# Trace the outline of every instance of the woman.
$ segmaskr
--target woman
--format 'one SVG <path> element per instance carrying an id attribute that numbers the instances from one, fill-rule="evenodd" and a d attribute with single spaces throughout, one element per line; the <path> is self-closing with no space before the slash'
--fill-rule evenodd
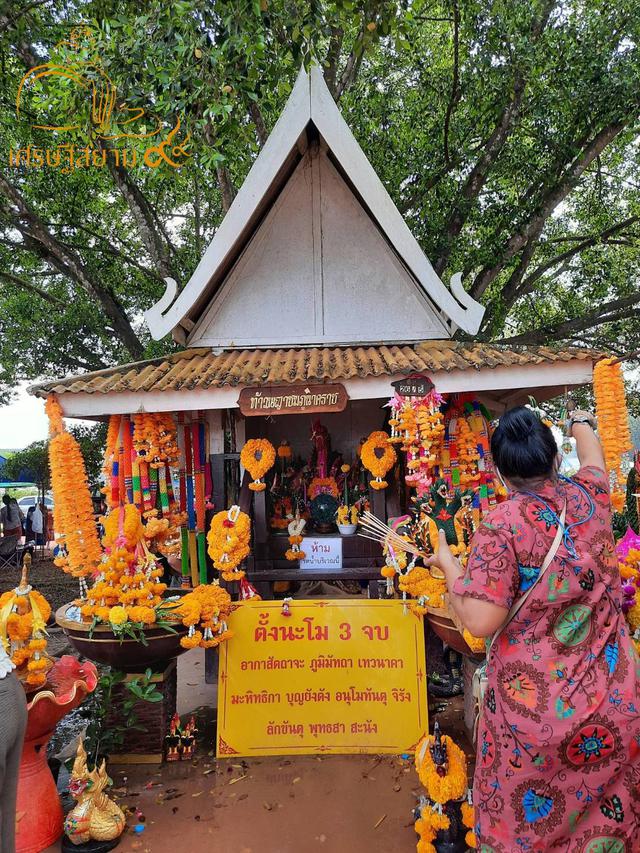
<path id="1" fill-rule="evenodd" d="M 9 495 L 5 494 L 2 499 L 3 505 L 0 511 L 0 523 L 3 529 L 3 535 L 7 537 L 13 536 L 22 537 L 22 521 L 24 517 L 19 507 L 15 498 L 11 498 Z"/>
<path id="2" fill-rule="evenodd" d="M 511 853 L 515 851 L 556 851 L 560 853 L 629 853 L 640 850 L 640 697 L 637 680 L 640 665 L 621 608 L 621 586 L 611 526 L 612 512 L 602 450 L 594 432 L 595 418 L 583 412 L 572 412 L 568 427 L 576 442 L 581 468 L 573 480 L 558 476 L 558 450 L 551 430 L 523 406 L 504 413 L 491 440 L 493 459 L 511 495 L 484 518 L 472 541 L 466 573 L 452 554 L 441 532 L 439 553 L 430 560 L 445 572 L 452 605 L 465 626 L 476 636 L 491 637 L 504 623 L 511 604 L 534 585 L 519 611 L 502 631 L 491 649 L 487 669 L 488 681 L 480 723 L 474 786 L 478 847 L 484 853 Z M 553 542 L 565 507 L 565 522 L 557 553 L 537 585 L 536 578 Z"/>
<path id="3" fill-rule="evenodd" d="M 18 778 L 23 739 L 27 720 L 26 699 L 24 689 L 13 671 L 15 668 L 0 642 L 0 727 L 0 852 L 5 853 L 15 853 L 16 806 Z"/>

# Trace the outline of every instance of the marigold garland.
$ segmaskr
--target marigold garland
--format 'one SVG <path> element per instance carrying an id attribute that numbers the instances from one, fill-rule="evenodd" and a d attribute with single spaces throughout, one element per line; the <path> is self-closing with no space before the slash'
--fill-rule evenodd
<path id="1" fill-rule="evenodd" d="M 240 510 L 239 506 L 234 506 L 227 511 L 222 511 L 214 515 L 211 521 L 210 529 L 207 535 L 208 551 L 215 568 L 222 572 L 223 579 L 229 581 L 239 580 L 245 576 L 245 572 L 237 569 L 241 562 L 249 555 L 250 549 L 251 522 L 248 515 Z"/>
<path id="2" fill-rule="evenodd" d="M 475 832 L 473 831 L 475 823 L 475 815 L 474 808 L 471 802 L 467 801 L 461 805 L 461 814 L 463 825 L 469 830 L 465 836 L 465 843 L 472 849 L 476 849 L 477 843 Z"/>
<path id="3" fill-rule="evenodd" d="M 417 853 L 435 853 L 436 849 L 432 843 L 440 830 L 446 830 L 450 828 L 450 819 L 436 806 L 427 804 L 420 807 L 419 816 L 414 825 L 415 832 L 419 835 L 419 841 L 417 847 Z"/>
<path id="4" fill-rule="evenodd" d="M 241 465 L 247 470 L 253 479 L 253 482 L 248 485 L 251 491 L 265 491 L 266 485 L 262 479 L 275 463 L 276 456 L 276 452 L 271 442 L 265 438 L 248 440 L 242 449 L 240 456 Z"/>
<path id="5" fill-rule="evenodd" d="M 300 561 L 305 559 L 306 553 L 300 549 L 300 545 L 303 541 L 303 537 L 299 535 L 291 535 L 287 538 L 291 547 L 285 552 L 285 556 L 288 561 Z"/>
<path id="6" fill-rule="evenodd" d="M 385 475 L 394 467 L 397 457 L 394 449 L 389 443 L 387 434 L 383 431 L 373 431 L 362 446 L 361 453 L 362 465 L 374 476 L 374 480 L 370 481 L 370 485 L 373 489 L 382 490 L 388 486 L 388 482 L 384 480 Z"/>
<path id="7" fill-rule="evenodd" d="M 430 748 L 435 742 L 434 736 L 428 735 L 419 741 L 415 754 L 415 766 L 421 783 L 425 789 L 430 800 L 443 805 L 451 800 L 458 800 L 465 795 L 467 788 L 467 763 L 464 751 L 447 735 L 441 735 L 441 741 L 446 748 L 447 762 L 447 769 L 445 775 L 439 775 Z"/>
<path id="8" fill-rule="evenodd" d="M 95 573 L 102 555 L 94 517 L 94 512 L 83 457 L 77 441 L 64 427 L 61 408 L 54 394 L 50 394 L 45 405 L 50 427 L 49 458 L 54 506 L 54 526 L 59 535 L 57 540 L 62 553 L 54 560 L 55 564 L 74 577 L 83 578 Z"/>
<path id="9" fill-rule="evenodd" d="M 163 571 L 147 548 L 144 537 L 144 528 L 138 508 L 131 504 L 126 504 L 111 511 L 103 520 L 105 532 L 103 540 L 105 552 L 98 576 L 86 595 L 86 600 L 77 601 L 83 620 L 87 622 L 95 621 L 110 626 L 115 633 L 122 635 L 126 626 L 132 623 L 143 628 L 155 624 L 158 619 L 158 612 L 164 603 L 163 595 L 168 586 L 160 581 Z"/>
<path id="10" fill-rule="evenodd" d="M 181 645 L 185 648 L 201 647 L 206 648 L 212 648 L 229 639 L 234 634 L 228 628 L 226 621 L 231 611 L 231 599 L 228 593 L 215 581 L 211 584 L 202 584 L 180 599 L 172 612 L 181 618 L 183 624 L 189 627 L 189 634 L 181 639 Z"/>
<path id="11" fill-rule="evenodd" d="M 30 586 L 28 582 L 28 571 L 31 564 L 27 554 L 24 562 L 21 581 L 17 588 L 0 595 L 0 638 L 4 648 L 16 667 L 18 677 L 32 687 L 40 687 L 46 682 L 47 674 L 53 665 L 53 661 L 47 653 L 46 624 L 51 614 L 51 608 L 45 597 Z"/>
<path id="12" fill-rule="evenodd" d="M 624 476 L 621 469 L 622 455 L 633 448 L 630 431 L 623 377 L 620 363 L 614 364 L 612 358 L 605 358 L 595 364 L 593 372 L 593 384 L 599 433 L 606 465 L 612 479 L 612 502 L 616 511 L 621 511 L 625 498 L 623 490 Z"/>
<path id="13" fill-rule="evenodd" d="M 463 638 L 473 653 L 478 654 L 486 652 L 486 643 L 484 638 L 479 638 L 473 635 L 465 628 L 463 631 Z"/>

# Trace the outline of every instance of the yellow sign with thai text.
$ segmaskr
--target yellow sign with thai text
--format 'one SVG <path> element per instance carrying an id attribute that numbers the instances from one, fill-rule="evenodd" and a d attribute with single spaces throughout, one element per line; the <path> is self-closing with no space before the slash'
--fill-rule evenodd
<path id="1" fill-rule="evenodd" d="M 428 729 L 425 672 L 424 629 L 422 619 L 405 610 L 399 600 L 293 600 L 287 616 L 280 601 L 249 601 L 236 605 L 228 623 L 234 636 L 221 646 L 218 694 L 217 757 L 329 753 L 403 753 L 411 750 Z"/>

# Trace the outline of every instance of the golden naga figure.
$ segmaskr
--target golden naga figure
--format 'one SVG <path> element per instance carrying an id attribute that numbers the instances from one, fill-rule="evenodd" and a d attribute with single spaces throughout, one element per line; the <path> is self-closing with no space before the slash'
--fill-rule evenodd
<path id="1" fill-rule="evenodd" d="M 78 747 L 69 784 L 69 793 L 78 802 L 65 818 L 64 829 L 67 837 L 73 844 L 78 845 L 91 841 L 113 841 L 121 835 L 125 826 L 125 817 L 118 805 L 111 801 L 104 791 L 112 782 L 106 772 L 105 762 L 91 771 L 87 769 L 87 755 L 81 740 Z"/>

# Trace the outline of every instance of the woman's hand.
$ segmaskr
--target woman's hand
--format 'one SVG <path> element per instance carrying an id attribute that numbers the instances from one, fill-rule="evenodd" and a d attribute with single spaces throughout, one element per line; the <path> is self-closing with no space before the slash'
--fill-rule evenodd
<path id="1" fill-rule="evenodd" d="M 425 566 L 437 566 L 442 570 L 445 576 L 449 594 L 449 601 L 463 625 L 476 637 L 487 637 L 492 635 L 503 623 L 508 612 L 507 608 L 502 607 L 493 603 L 457 594 L 453 590 L 454 582 L 464 574 L 463 570 L 459 561 L 452 553 L 443 530 L 438 531 L 439 544 L 437 553 L 424 560 Z"/>
<path id="2" fill-rule="evenodd" d="M 453 554 L 447 542 L 445 531 L 441 529 L 438 532 L 438 551 L 433 555 L 423 561 L 426 566 L 435 566 L 441 569 L 445 574 L 449 588 L 451 588 L 454 579 L 463 574 L 461 564 Z M 454 577 L 450 584 L 449 580 L 450 573 Z"/>

